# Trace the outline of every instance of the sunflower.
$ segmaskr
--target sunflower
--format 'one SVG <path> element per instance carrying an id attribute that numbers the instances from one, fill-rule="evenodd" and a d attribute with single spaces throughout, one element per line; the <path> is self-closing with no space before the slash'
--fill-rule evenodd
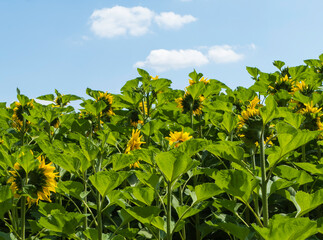
<path id="1" fill-rule="evenodd" d="M 19 162 L 14 164 L 14 171 L 9 171 L 12 176 L 8 179 L 8 183 L 11 183 L 10 189 L 14 192 L 16 198 L 19 197 L 23 190 L 23 183 L 25 180 L 28 185 L 32 185 L 34 187 L 33 194 L 38 198 L 32 198 L 28 196 L 27 201 L 29 207 L 34 203 L 38 204 L 39 200 L 43 200 L 51 202 L 50 196 L 51 192 L 56 192 L 55 188 L 57 187 L 57 183 L 55 179 L 59 173 L 54 173 L 55 167 L 51 166 L 52 163 L 45 165 L 45 158 L 41 156 L 37 158 L 39 161 L 39 166 L 30 171 L 27 175 L 24 169 L 20 166 Z"/>
<path id="2" fill-rule="evenodd" d="M 183 97 L 178 98 L 174 101 L 178 104 L 177 107 L 180 108 L 181 108 L 183 113 L 186 113 L 191 111 L 191 106 L 194 115 L 201 115 L 203 106 L 202 104 L 205 99 L 205 97 L 201 95 L 200 97 L 199 95 L 199 99 L 195 100 L 193 99 L 192 95 L 187 92 L 186 92 Z"/>
<path id="3" fill-rule="evenodd" d="M 170 136 L 168 137 L 164 137 L 169 141 L 169 145 L 173 145 L 175 142 L 175 147 L 178 147 L 181 143 L 186 141 L 192 138 L 192 137 L 191 135 L 190 137 L 188 132 L 183 132 L 183 130 L 180 132 L 170 132 Z"/>
<path id="4" fill-rule="evenodd" d="M 242 114 L 238 116 L 239 120 L 238 125 L 238 130 L 242 128 L 245 124 L 249 124 L 248 123 L 252 118 L 256 118 L 256 117 L 260 116 L 260 112 L 259 109 L 256 108 L 256 106 L 262 106 L 259 104 L 260 100 L 256 95 L 253 100 L 251 100 L 249 105 L 246 110 L 245 110 L 240 113 Z"/>
<path id="5" fill-rule="evenodd" d="M 292 87 L 293 94 L 298 91 L 301 91 L 299 92 L 306 96 L 310 96 L 314 91 L 314 88 L 309 85 L 302 80 L 301 82 L 297 82 L 293 88 Z"/>
<path id="6" fill-rule="evenodd" d="M 138 111 L 137 110 L 133 110 L 132 112 L 131 110 L 130 117 L 130 125 L 134 127 L 137 127 L 138 123 L 139 124 L 143 125 L 145 123 L 141 120 L 140 120 Z"/>
<path id="7" fill-rule="evenodd" d="M 282 89 L 285 90 L 290 93 L 293 93 L 294 80 L 288 77 L 288 75 L 287 73 L 284 77 L 280 77 L 279 80 L 275 81 L 275 82 L 268 86 L 268 91 L 270 94 L 274 94 L 280 90 Z"/>
<path id="8" fill-rule="evenodd" d="M 23 113 L 25 113 L 29 115 L 29 110 L 33 108 L 34 108 L 33 101 L 34 101 L 32 98 L 32 100 L 28 102 L 25 106 L 22 106 L 20 102 L 14 102 L 14 106 L 12 118 L 13 122 L 12 125 L 20 131 L 22 130 L 24 119 Z M 30 123 L 27 119 L 26 121 L 25 130 L 27 129 L 30 124 Z"/>
<path id="9" fill-rule="evenodd" d="M 96 101 L 100 101 L 101 100 L 107 105 L 102 111 L 103 116 L 104 114 L 108 116 L 110 116 L 115 115 L 115 114 L 112 109 L 113 98 L 112 94 L 108 94 L 108 92 L 102 93 L 104 92 L 99 92 L 99 95 Z"/>
<path id="10" fill-rule="evenodd" d="M 69 102 L 64 102 L 63 104 L 62 97 L 65 95 L 60 95 L 56 97 L 54 101 L 55 104 L 53 104 L 53 107 L 63 107 L 67 105 L 68 103 Z"/>
<path id="11" fill-rule="evenodd" d="M 304 103 L 305 107 L 306 108 L 301 108 L 303 109 L 299 110 L 299 113 L 304 114 L 302 115 L 309 114 L 316 114 L 320 112 L 322 108 L 314 107 L 313 102 L 312 100 L 311 103 L 305 104 Z"/>
<path id="12" fill-rule="evenodd" d="M 132 136 L 130 140 L 128 141 L 127 146 L 125 152 L 126 154 L 131 153 L 129 152 L 137 149 L 141 149 L 140 145 L 146 143 L 141 141 L 142 136 L 140 136 L 140 130 L 134 130 L 133 128 L 132 132 Z M 130 164 L 130 168 L 134 167 L 135 168 L 139 168 L 139 160 L 133 164 Z"/>
<path id="13" fill-rule="evenodd" d="M 157 74 L 155 77 L 150 76 L 152 80 L 156 80 L 160 78 L 159 77 Z"/>
<path id="14" fill-rule="evenodd" d="M 200 78 L 199 82 L 203 82 L 205 85 L 209 83 L 211 81 L 206 79 L 208 78 L 201 77 L 203 78 Z M 198 82 L 193 81 L 195 80 L 189 79 L 189 82 L 190 86 L 196 83 Z"/>

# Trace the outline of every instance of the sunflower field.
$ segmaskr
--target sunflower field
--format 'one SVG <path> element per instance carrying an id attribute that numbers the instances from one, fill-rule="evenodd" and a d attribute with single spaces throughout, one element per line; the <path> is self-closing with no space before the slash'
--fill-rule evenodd
<path id="1" fill-rule="evenodd" d="M 94 240 L 153 239 L 239 239 L 243 240 L 260 239 L 270 240 L 283 239 L 297 240 L 310 239 L 323 239 L 323 160 L 322 156 L 323 136 L 323 54 L 317 59 L 304 60 L 304 65 L 288 68 L 283 61 L 274 61 L 277 72 L 265 73 L 254 67 L 246 67 L 255 83 L 250 88 L 240 87 L 233 90 L 218 80 L 206 78 L 195 70 L 189 74 L 188 86 L 183 90 L 172 90 L 170 80 L 152 76 L 143 69 L 138 69 L 139 77 L 126 82 L 118 95 L 99 90 L 86 89 L 88 100 L 71 94 L 62 94 L 56 90 L 54 94 L 43 95 L 34 100 L 24 95 L 17 88 L 17 101 L 10 104 L 0 103 L 0 239 L 90 239 Z M 71 101 L 80 101 L 78 110 L 71 106 Z"/>

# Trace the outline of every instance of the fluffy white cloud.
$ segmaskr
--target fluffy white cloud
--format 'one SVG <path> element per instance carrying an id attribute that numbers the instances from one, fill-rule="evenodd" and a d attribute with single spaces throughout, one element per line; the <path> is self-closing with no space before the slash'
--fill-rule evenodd
<path id="1" fill-rule="evenodd" d="M 141 68 L 146 67 L 151 68 L 158 72 L 161 72 L 169 70 L 176 69 L 201 66 L 207 64 L 211 62 L 220 63 L 229 63 L 238 61 L 243 59 L 244 55 L 236 53 L 231 45 L 218 45 L 210 47 L 201 47 L 200 50 L 189 49 L 181 50 L 170 50 L 162 49 L 152 50 L 148 56 L 146 57 L 145 61 L 140 61 L 134 64 L 135 67 L 139 67 Z"/>
<path id="2" fill-rule="evenodd" d="M 173 12 L 163 12 L 155 16 L 155 20 L 157 24 L 161 27 L 168 29 L 177 29 L 181 27 L 185 24 L 193 22 L 197 20 L 196 18 L 191 15 L 183 15 L 183 16 L 176 14 Z"/>
<path id="3" fill-rule="evenodd" d="M 216 63 L 224 63 L 235 62 L 240 60 L 243 59 L 244 56 L 241 54 L 239 54 L 234 51 L 232 46 L 226 45 L 217 45 L 219 46 L 214 46 L 209 49 L 208 52 L 208 58 Z"/>
<path id="4" fill-rule="evenodd" d="M 160 72 L 172 69 L 177 69 L 189 67 L 197 67 L 208 63 L 209 61 L 205 55 L 199 51 L 191 49 L 181 50 L 173 50 L 160 49 L 156 50 L 152 50 L 148 56 L 145 61 L 137 62 L 134 67 L 149 67 L 153 69 L 158 72 Z"/>
<path id="5" fill-rule="evenodd" d="M 110 38 L 122 35 L 131 34 L 129 35 L 138 36 L 143 35 L 148 32 L 152 19 L 154 15 L 154 12 L 147 8 L 138 6 L 139 7 L 128 8 L 120 6 L 115 6 L 115 7 L 96 10 L 93 12 L 90 18 L 91 26 L 91 30 L 97 35 L 101 37 Z"/>

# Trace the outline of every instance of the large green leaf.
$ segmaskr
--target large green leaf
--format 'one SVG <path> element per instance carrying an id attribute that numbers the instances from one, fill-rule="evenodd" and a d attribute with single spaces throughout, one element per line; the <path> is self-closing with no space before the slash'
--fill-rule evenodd
<path id="1" fill-rule="evenodd" d="M 132 200 L 136 203 L 137 202 L 139 202 L 145 205 L 150 206 L 151 206 L 152 203 L 155 197 L 155 192 L 153 189 L 146 187 L 130 187 L 125 189 L 125 192 L 129 194 L 130 197 L 128 199 Z"/>
<path id="2" fill-rule="evenodd" d="M 192 206 L 185 205 L 179 206 L 175 208 L 178 216 L 179 218 L 180 216 L 183 220 L 190 217 L 195 215 L 205 209 L 209 204 L 208 202 L 198 202 L 200 203 L 195 204 Z"/>
<path id="3" fill-rule="evenodd" d="M 259 226 L 255 224 L 252 224 L 253 228 L 258 232 L 263 239 L 268 240 L 278 239 L 291 240 L 304 240 L 313 235 L 317 232 L 316 226 L 316 222 L 312 221 L 308 218 L 292 218 L 287 216 L 279 215 L 274 215 L 269 221 L 269 227 L 267 228 Z"/>
<path id="4" fill-rule="evenodd" d="M 74 212 L 61 213 L 59 210 L 52 210 L 50 215 L 45 217 L 40 217 L 39 222 L 39 224 L 45 228 L 46 228 L 51 231 L 62 233 L 69 235 L 71 235 L 75 233 L 75 229 L 79 226 L 85 216 L 82 214 Z"/>
<path id="5" fill-rule="evenodd" d="M 180 151 L 183 152 L 187 155 L 191 157 L 200 151 L 204 150 L 206 146 L 210 145 L 212 142 L 208 140 L 204 139 L 191 139 L 189 140 L 184 142 L 180 144 L 181 145 L 177 148 L 179 152 Z"/>
<path id="6" fill-rule="evenodd" d="M 239 170 L 220 170 L 213 174 L 212 177 L 215 181 L 216 186 L 217 185 L 223 190 L 227 193 L 239 199 L 244 203 L 248 203 L 249 198 L 254 188 L 259 184 L 259 180 L 244 172 Z"/>
<path id="7" fill-rule="evenodd" d="M 300 217 L 314 209 L 323 204 L 323 189 L 321 189 L 312 194 L 307 193 L 302 191 L 298 191 L 296 194 L 295 199 L 296 203 L 295 205 L 297 209 L 297 212 L 296 217 Z"/>
<path id="8" fill-rule="evenodd" d="M 108 170 L 110 171 L 104 171 L 98 172 L 95 174 L 89 177 L 90 180 L 93 185 L 100 193 L 103 197 L 117 187 L 123 182 L 125 178 L 129 176 L 130 173 L 124 172 L 116 172 L 112 170 Z"/>
<path id="9" fill-rule="evenodd" d="M 179 151 L 173 150 L 174 151 L 166 152 L 162 152 L 158 154 L 157 155 L 155 160 L 157 164 L 158 167 L 163 174 L 167 181 L 172 182 L 176 180 L 179 177 L 184 174 L 188 171 L 194 166 L 194 162 L 193 161 L 188 155 L 184 153 Z"/>
<path id="10" fill-rule="evenodd" d="M 3 219 L 5 213 L 13 207 L 12 191 L 10 189 L 8 185 L 3 185 L 5 186 L 0 186 L 0 219 Z"/>
<path id="11" fill-rule="evenodd" d="M 194 100 L 197 100 L 198 99 L 200 95 L 202 95 L 205 88 L 205 84 L 202 82 L 198 82 L 200 83 L 196 83 L 188 87 L 187 88 L 187 92 L 189 92 L 192 96 Z"/>
<path id="12" fill-rule="evenodd" d="M 219 194 L 223 192 L 223 191 L 217 184 L 213 183 L 205 183 L 195 186 L 194 191 L 196 198 L 197 199 L 193 201 L 193 203 L 198 202 L 200 202 L 212 197 Z"/>
<path id="13" fill-rule="evenodd" d="M 307 173 L 305 171 L 299 170 L 296 169 L 286 165 L 279 165 L 274 169 L 273 173 L 280 177 L 291 181 L 291 180 L 295 182 L 295 184 L 302 185 L 313 181 L 313 178 Z M 323 170 L 322 173 L 323 175 Z"/>
<path id="14" fill-rule="evenodd" d="M 298 167 L 299 167 L 308 172 L 314 175 L 323 175 L 323 164 L 315 164 L 304 162 L 295 162 L 294 164 Z"/>
<path id="15" fill-rule="evenodd" d="M 317 131 L 300 130 L 295 128 L 287 123 L 279 122 L 276 126 L 280 148 L 277 148 L 277 151 L 275 151 L 267 157 L 270 164 L 270 167 L 272 167 L 276 164 L 288 153 L 307 143 L 316 138 L 319 134 L 319 132 Z"/>
<path id="16" fill-rule="evenodd" d="M 208 146 L 207 145 L 205 149 L 215 155 L 219 157 L 236 163 L 243 166 L 242 161 L 244 157 L 244 149 L 238 146 L 233 142 L 226 141 L 222 141 Z"/>
<path id="17" fill-rule="evenodd" d="M 99 151 L 99 149 L 96 144 L 95 144 L 89 139 L 80 135 L 79 141 L 80 143 L 81 149 L 84 155 L 85 155 L 88 160 L 88 161 L 92 161 L 96 158 Z"/>
<path id="18" fill-rule="evenodd" d="M 261 108 L 260 109 L 260 114 L 262 118 L 264 126 L 266 124 L 274 118 L 277 117 L 278 113 L 277 104 L 274 98 L 274 96 L 270 95 L 269 95 L 266 100 L 265 102 L 266 104 L 267 105 Z"/>
<path id="19" fill-rule="evenodd" d="M 160 208 L 153 206 L 148 206 L 142 207 L 134 206 L 136 207 L 126 208 L 125 210 L 128 214 L 142 223 L 146 225 L 150 225 L 152 220 L 159 215 L 160 211 L 161 211 Z"/>
<path id="20" fill-rule="evenodd" d="M 80 194 L 84 191 L 84 187 L 82 183 L 74 181 L 59 181 L 58 184 L 57 192 L 64 193 L 74 197 L 80 200 L 81 200 Z"/>

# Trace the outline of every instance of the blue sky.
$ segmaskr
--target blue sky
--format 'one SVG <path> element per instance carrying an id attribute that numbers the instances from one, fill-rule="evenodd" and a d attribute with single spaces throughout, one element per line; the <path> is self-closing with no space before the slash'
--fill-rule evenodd
<path id="1" fill-rule="evenodd" d="M 21 92 L 31 98 L 46 94 L 53 93 L 55 88 L 64 94 L 74 94 L 87 98 L 85 91 L 87 87 L 117 94 L 125 82 L 138 76 L 136 69 L 139 66 L 145 69 L 153 76 L 158 75 L 173 81 L 172 88 L 183 89 L 188 85 L 188 75 L 194 68 L 208 78 L 217 79 L 234 88 L 241 85 L 247 87 L 253 83 L 246 70 L 246 66 L 255 66 L 266 72 L 276 71 L 271 62 L 275 60 L 283 60 L 290 66 L 302 64 L 304 59 L 317 58 L 323 51 L 322 13 L 323 1 L 319 0 L 302 1 L 298 0 L 244 1 L 234 0 L 119 0 L 77 0 L 71 1 L 57 0 L 53 1 L 33 0 L 0 0 L 0 102 L 12 103 L 16 98 L 16 87 L 20 88 Z"/>

